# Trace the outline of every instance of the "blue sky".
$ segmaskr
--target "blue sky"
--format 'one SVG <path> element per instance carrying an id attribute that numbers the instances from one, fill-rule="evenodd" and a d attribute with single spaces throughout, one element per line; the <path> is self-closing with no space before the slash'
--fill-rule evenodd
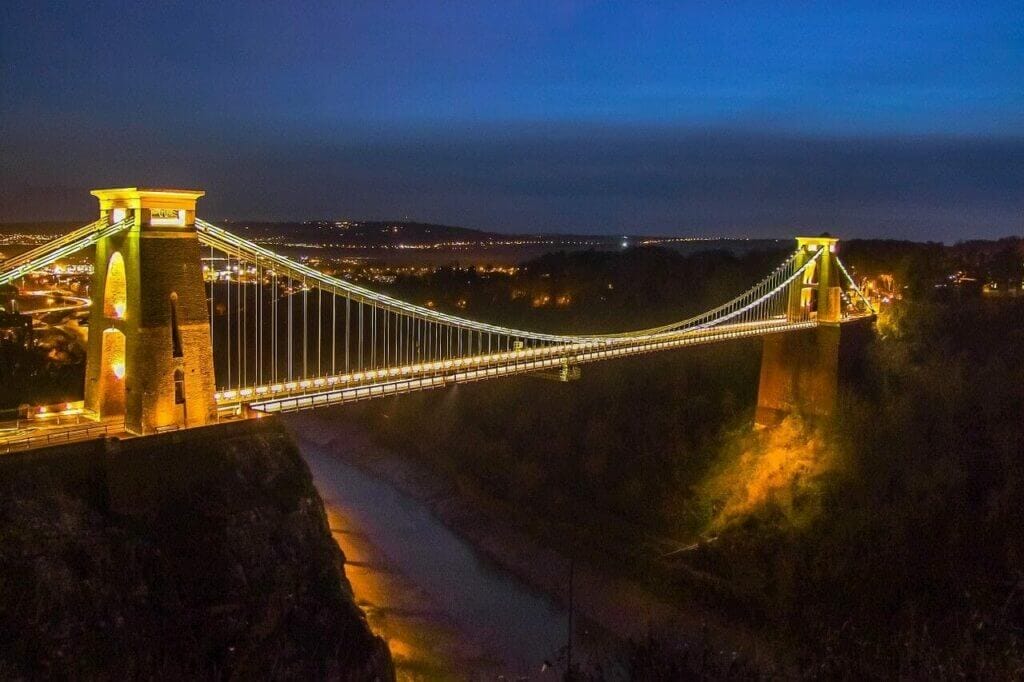
<path id="1" fill-rule="evenodd" d="M 784 235 L 817 225 L 855 235 L 946 239 L 1024 232 L 1024 3 L 895 3 L 391 2 L 53 3 L 12 1 L 0 7 L 0 219 L 85 217 L 92 211 L 86 189 L 107 184 L 185 185 L 206 188 L 205 213 L 239 218 L 404 217 L 504 230 L 760 234 Z"/>

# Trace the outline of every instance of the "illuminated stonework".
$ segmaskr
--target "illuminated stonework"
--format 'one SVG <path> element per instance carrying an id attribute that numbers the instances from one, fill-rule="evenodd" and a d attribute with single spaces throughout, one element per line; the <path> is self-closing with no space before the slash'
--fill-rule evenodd
<path id="1" fill-rule="evenodd" d="M 822 237 L 798 237 L 797 265 L 803 265 L 821 250 L 821 257 L 806 269 L 800 279 L 791 285 L 787 315 L 791 321 L 813 319 L 818 323 L 815 328 L 786 334 L 764 336 L 755 424 L 761 426 L 774 426 L 790 413 L 797 413 L 814 417 L 827 416 L 834 410 L 838 392 L 838 369 L 842 331 L 840 323 L 842 313 L 840 300 L 841 288 L 832 284 L 839 279 L 833 271 L 838 238 Z"/>
<path id="2" fill-rule="evenodd" d="M 796 294 L 799 300 L 800 312 L 795 314 L 803 314 L 809 312 L 814 315 L 819 323 L 839 323 L 841 312 L 839 304 L 840 286 L 833 286 L 836 277 L 833 273 L 833 258 L 837 251 L 838 239 L 831 237 L 797 237 L 798 248 L 804 262 L 819 251 L 823 251 L 822 256 L 806 270 Z"/>
<path id="3" fill-rule="evenodd" d="M 127 430 L 136 433 L 150 433 L 170 428 L 204 425 L 216 418 L 212 348 L 198 238 L 195 229 L 195 203 L 204 192 L 187 190 L 120 188 L 91 192 L 99 199 L 101 219 L 111 223 L 129 216 L 135 218 L 132 228 L 101 239 L 96 245 L 96 262 L 92 290 L 103 294 L 95 297 L 90 314 L 90 329 L 105 331 L 90 335 L 86 371 L 86 408 L 105 418 L 124 415 Z"/>

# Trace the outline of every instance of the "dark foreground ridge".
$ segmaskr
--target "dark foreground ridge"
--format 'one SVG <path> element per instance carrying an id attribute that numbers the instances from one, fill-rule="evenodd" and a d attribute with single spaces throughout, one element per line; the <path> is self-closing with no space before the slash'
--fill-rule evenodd
<path id="1" fill-rule="evenodd" d="M 395 676 L 386 644 L 371 633 L 344 577 L 344 558 L 331 537 L 321 501 L 297 449 L 275 418 L 172 433 L 135 441 L 97 441 L 0 457 L 0 674 L 0 678 L 239 678 L 387 680 Z"/>

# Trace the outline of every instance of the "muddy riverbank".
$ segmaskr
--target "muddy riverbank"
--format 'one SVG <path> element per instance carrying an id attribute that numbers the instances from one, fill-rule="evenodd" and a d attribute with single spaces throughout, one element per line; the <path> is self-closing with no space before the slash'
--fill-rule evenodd
<path id="1" fill-rule="evenodd" d="M 367 474 L 388 483 L 403 494 L 425 506 L 444 526 L 458 534 L 477 552 L 533 589 L 545 595 L 564 610 L 567 593 L 567 560 L 563 553 L 541 545 L 462 499 L 443 480 L 395 453 L 388 452 L 377 446 L 359 426 L 328 412 L 289 416 L 288 423 L 298 437 Z M 640 641 L 653 637 L 668 643 L 670 648 L 704 660 L 715 659 L 715 667 L 729 666 L 732 660 L 740 659 L 757 668 L 774 668 L 768 649 L 753 636 L 736 630 L 710 613 L 698 611 L 686 612 L 659 599 L 637 584 L 611 576 L 592 567 L 577 563 L 574 592 L 576 613 L 587 621 L 592 629 L 615 633 L 618 641 Z M 591 662 L 596 665 L 608 663 L 614 656 L 614 646 L 605 651 L 590 650 Z"/>

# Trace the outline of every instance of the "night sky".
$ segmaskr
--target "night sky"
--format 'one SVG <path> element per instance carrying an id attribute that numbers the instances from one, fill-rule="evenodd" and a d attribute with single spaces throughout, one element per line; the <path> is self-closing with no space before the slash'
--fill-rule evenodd
<path id="1" fill-rule="evenodd" d="M 0 220 L 87 219 L 96 212 L 89 188 L 128 185 L 198 187 L 207 191 L 199 210 L 210 218 L 403 218 L 509 231 L 784 236 L 815 229 L 854 236 L 952 240 L 1024 234 L 1024 2 L 946 3 L 843 3 L 845 10 L 804 2 L 408 2 L 7 2 L 0 3 Z"/>

